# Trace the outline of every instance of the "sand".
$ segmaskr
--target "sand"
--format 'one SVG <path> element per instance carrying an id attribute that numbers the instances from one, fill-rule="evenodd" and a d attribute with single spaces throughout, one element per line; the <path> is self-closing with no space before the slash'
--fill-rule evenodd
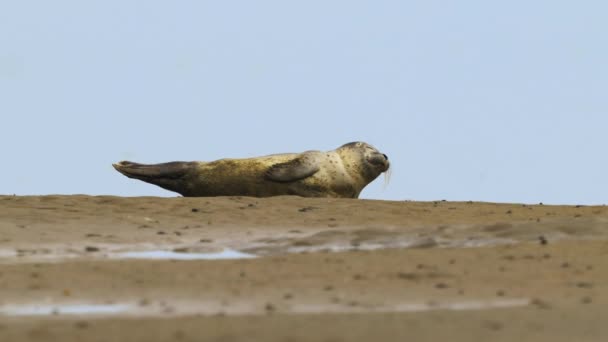
<path id="1" fill-rule="evenodd" d="M 0 196 L 0 341 L 252 341 L 404 341 L 607 341 L 608 337 L 608 210 L 605 206 L 561 206 L 456 202 L 409 202 L 283 197 L 264 199 L 242 197 L 226 198 L 133 198 L 78 196 Z M 209 255 L 227 249 L 259 257 L 221 260 L 144 260 L 123 258 L 126 252 L 159 250 L 173 251 L 178 255 Z"/>

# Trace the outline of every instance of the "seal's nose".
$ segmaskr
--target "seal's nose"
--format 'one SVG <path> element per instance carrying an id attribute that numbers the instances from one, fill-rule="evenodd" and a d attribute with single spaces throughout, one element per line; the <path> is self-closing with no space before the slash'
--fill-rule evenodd
<path id="1" fill-rule="evenodd" d="M 389 159 L 387 155 L 386 154 L 382 154 L 385 159 L 388 160 Z"/>

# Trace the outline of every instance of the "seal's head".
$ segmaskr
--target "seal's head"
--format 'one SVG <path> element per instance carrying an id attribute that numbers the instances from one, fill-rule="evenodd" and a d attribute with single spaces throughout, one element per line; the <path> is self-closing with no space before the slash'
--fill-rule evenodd
<path id="1" fill-rule="evenodd" d="M 382 153 L 374 147 L 364 142 L 352 142 L 343 145 L 337 149 L 337 151 L 344 161 L 356 161 L 356 163 L 360 168 L 359 173 L 370 182 L 379 176 L 380 174 L 389 170 L 390 164 L 387 155 Z"/>

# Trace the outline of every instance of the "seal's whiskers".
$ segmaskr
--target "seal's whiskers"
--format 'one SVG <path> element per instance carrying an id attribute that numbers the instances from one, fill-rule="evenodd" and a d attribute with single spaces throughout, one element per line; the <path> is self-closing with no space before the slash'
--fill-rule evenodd
<path id="1" fill-rule="evenodd" d="M 393 169 L 391 165 L 384 173 L 384 180 L 383 189 L 384 191 L 387 187 L 389 185 L 392 174 L 392 171 Z"/>

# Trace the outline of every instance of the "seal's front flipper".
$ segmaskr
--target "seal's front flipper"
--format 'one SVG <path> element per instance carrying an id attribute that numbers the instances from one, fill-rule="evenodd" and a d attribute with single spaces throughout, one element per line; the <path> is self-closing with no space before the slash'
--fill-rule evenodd
<path id="1" fill-rule="evenodd" d="M 265 173 L 265 178 L 268 180 L 278 182 L 294 182 L 306 178 L 315 174 L 319 169 L 318 164 L 311 155 L 302 155 L 287 162 L 272 165 Z"/>
<path id="2" fill-rule="evenodd" d="M 187 184 L 186 180 L 190 172 L 196 169 L 195 163 L 191 162 L 173 162 L 157 164 L 141 164 L 127 161 L 123 161 L 112 165 L 117 171 L 130 178 L 138 179 L 148 183 L 154 184 L 171 191 L 177 192 L 183 195 L 187 192 Z"/>

